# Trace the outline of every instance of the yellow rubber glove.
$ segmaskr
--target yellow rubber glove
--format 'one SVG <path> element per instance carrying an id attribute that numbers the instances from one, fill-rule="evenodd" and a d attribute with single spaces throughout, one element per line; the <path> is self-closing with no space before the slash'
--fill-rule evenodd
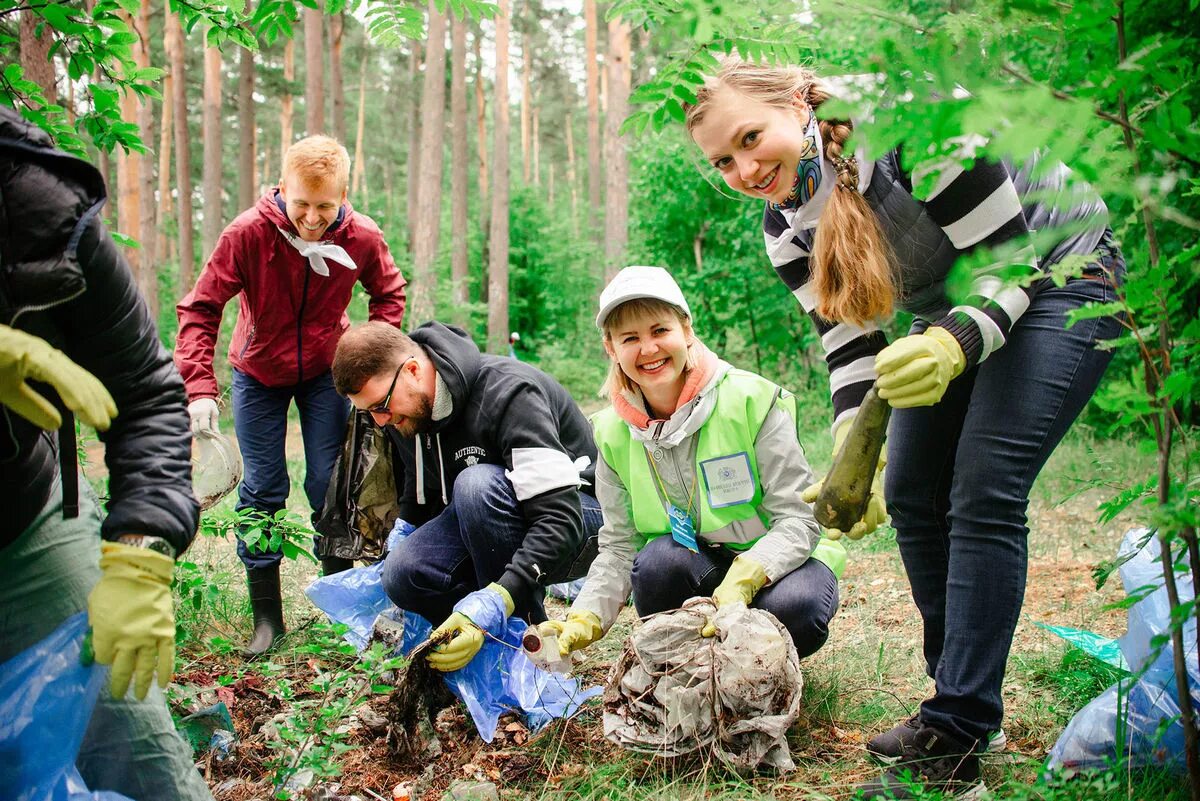
<path id="1" fill-rule="evenodd" d="M 767 582 L 767 575 L 762 565 L 744 555 L 735 557 L 726 574 L 714 592 L 712 598 L 714 605 L 719 609 L 723 607 L 738 604 L 748 606 L 758 592 Z M 716 635 L 715 624 L 710 620 L 701 631 L 702 636 L 709 637 Z"/>
<path id="2" fill-rule="evenodd" d="M 447 642 L 435 648 L 427 657 L 428 664 L 435 669 L 444 672 L 457 670 L 469 663 L 483 646 L 485 635 L 484 630 L 462 611 L 454 611 L 430 636 L 435 638 L 452 631 L 452 638 Z M 498 594 L 503 601 L 506 618 L 514 612 L 515 605 L 508 591 L 497 583 L 491 583 L 484 589 L 468 595 L 456 608 L 470 602 L 473 596 L 489 593 Z"/>
<path id="3" fill-rule="evenodd" d="M 56 430 L 62 423 L 61 415 L 51 402 L 25 382 L 30 379 L 52 385 L 66 406 L 83 422 L 101 431 L 107 430 L 117 413 L 116 405 L 108 391 L 96 377 L 42 339 L 0 324 L 0 403 L 35 425 L 46 430 Z"/>
<path id="4" fill-rule="evenodd" d="M 887 520 L 887 514 L 882 485 L 882 475 L 887 459 L 886 443 L 881 450 L 866 509 L 862 518 L 848 531 L 843 531 L 833 528 L 824 528 L 824 535 L 831 540 L 839 540 L 843 535 L 853 540 L 858 540 L 870 533 Z M 835 430 L 833 452 L 836 457 L 849 433 L 854 418 L 847 419 Z M 801 497 L 804 502 L 811 504 L 816 501 L 820 493 L 825 479 L 822 479 L 804 490 Z"/>
<path id="5" fill-rule="evenodd" d="M 574 651 L 582 649 L 601 639 L 603 635 L 603 629 L 599 618 L 594 612 L 583 610 L 571 610 L 564 621 L 548 621 L 539 625 L 539 631 L 545 634 L 553 633 L 557 639 L 560 656 L 566 656 Z"/>
<path id="6" fill-rule="evenodd" d="M 114 699 L 124 698 L 132 677 L 135 698 L 144 699 L 156 672 L 159 686 L 165 688 L 171 679 L 175 649 L 175 624 L 171 584 L 174 561 L 169 557 L 151 550 L 107 541 L 102 545 L 100 564 L 102 575 L 88 598 L 88 613 L 96 662 L 112 665 L 111 690 Z"/>
<path id="7" fill-rule="evenodd" d="M 964 371 L 966 360 L 962 347 L 951 333 L 937 326 L 926 329 L 924 333 L 903 337 L 881 351 L 875 358 L 876 386 L 880 398 L 886 399 L 893 408 L 908 408 L 934 405 L 940 401 L 951 381 Z"/>

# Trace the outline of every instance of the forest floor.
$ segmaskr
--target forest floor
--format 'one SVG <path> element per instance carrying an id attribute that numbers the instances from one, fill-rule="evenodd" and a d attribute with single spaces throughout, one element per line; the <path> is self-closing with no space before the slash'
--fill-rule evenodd
<path id="1" fill-rule="evenodd" d="M 268 660 L 247 661 L 238 652 L 250 629 L 242 571 L 230 540 L 199 536 L 188 557 L 212 588 L 202 605 L 180 604 L 181 661 L 170 696 L 178 716 L 223 700 L 232 715 L 237 740 L 226 757 L 203 749 L 196 758 L 218 801 L 274 798 L 298 749 L 317 770 L 310 785 L 292 797 L 391 799 L 394 785 L 413 783 L 414 798 L 438 799 L 456 779 L 494 782 L 502 799 L 851 798 L 854 786 L 877 772 L 864 753 L 865 740 L 913 713 L 931 690 L 920 656 L 921 626 L 890 528 L 849 546 L 851 559 L 841 582 L 841 603 L 826 647 L 802 663 L 804 686 L 800 717 L 787 735 L 796 771 L 744 779 L 698 756 L 666 760 L 627 753 L 603 738 L 599 698 L 591 701 L 570 721 L 557 721 L 532 735 L 517 718 L 503 718 L 493 743 L 483 744 L 460 704 L 439 714 L 436 726 L 441 754 L 415 763 L 391 756 L 379 719 L 387 713 L 387 687 L 331 717 L 327 696 L 353 692 L 353 685 L 330 677 L 350 675 L 357 661 L 301 592 L 317 571 L 306 559 L 285 563 L 286 611 L 291 631 Z M 1079 475 L 1107 478 L 1148 468 L 1144 458 L 1120 444 L 1074 436 L 1055 455 L 1031 496 L 1028 587 L 1004 682 L 1006 752 L 985 760 L 985 779 L 997 797 L 1182 799 L 1184 790 L 1166 774 L 1151 772 L 1110 775 L 1097 783 L 1044 784 L 1037 781 L 1047 753 L 1073 714 L 1115 679 L 1114 670 L 1062 642 L 1037 624 L 1078 627 L 1116 638 L 1125 632 L 1125 613 L 1110 606 L 1125 595 L 1115 577 L 1098 591 L 1091 573 L 1099 561 L 1110 558 L 1133 519 L 1126 512 L 1107 525 L 1097 524 L 1097 505 L 1114 494 L 1100 487 L 1083 488 Z M 606 638 L 585 652 L 574 673 L 588 684 L 602 684 L 636 618 L 630 606 Z M 562 617 L 563 603 L 550 601 L 550 617 Z M 303 466 L 292 460 L 294 486 L 299 486 Z"/>

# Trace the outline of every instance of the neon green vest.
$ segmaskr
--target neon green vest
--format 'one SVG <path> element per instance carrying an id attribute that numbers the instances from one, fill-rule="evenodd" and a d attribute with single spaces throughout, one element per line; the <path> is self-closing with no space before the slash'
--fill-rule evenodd
<path id="1" fill-rule="evenodd" d="M 795 420 L 797 416 L 795 396 L 754 373 L 732 369 L 721 380 L 717 388 L 716 407 L 700 430 L 695 452 L 696 490 L 692 508 L 697 527 L 697 538 L 743 552 L 766 533 L 770 519 L 761 507 L 762 493 L 755 451 L 756 438 L 770 410 L 777 404 Z M 632 438 L 628 424 L 610 406 L 592 417 L 598 449 L 607 464 L 615 470 L 629 493 L 633 520 L 639 536 L 638 550 L 651 540 L 670 532 L 665 500 L 659 491 L 647 448 Z M 812 555 L 840 577 L 846 562 L 846 549 L 839 543 L 822 537 Z"/>

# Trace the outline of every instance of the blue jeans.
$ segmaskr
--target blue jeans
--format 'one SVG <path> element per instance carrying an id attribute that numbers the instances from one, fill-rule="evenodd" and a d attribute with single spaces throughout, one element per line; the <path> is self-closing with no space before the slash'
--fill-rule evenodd
<path id="1" fill-rule="evenodd" d="M 522 514 L 512 487 L 501 466 L 480 464 L 463 470 L 454 482 L 450 504 L 438 516 L 413 531 L 385 561 L 382 579 L 387 594 L 399 608 L 420 614 L 436 626 L 451 614 L 454 605 L 468 594 L 500 579 L 530 526 Z M 595 542 L 603 519 L 598 501 L 589 494 L 579 492 L 586 544 L 567 575 L 547 577 L 551 583 L 586 575 L 590 555 L 595 556 Z M 531 587 L 512 596 L 517 612 L 533 623 L 545 622 L 544 587 Z"/>
<path id="2" fill-rule="evenodd" d="M 334 390 L 331 373 L 327 372 L 295 386 L 274 388 L 266 386 L 245 374 L 233 369 L 232 398 L 235 429 L 244 467 L 244 475 L 239 490 L 238 510 L 254 509 L 270 516 L 285 507 L 290 488 L 285 451 L 288 410 L 293 398 L 299 411 L 306 466 L 304 490 L 315 519 L 322 509 L 336 458 L 344 441 L 349 413 L 349 402 Z M 279 564 L 282 552 L 250 552 L 239 539 L 238 553 L 247 568 L 264 568 Z"/>
<path id="3" fill-rule="evenodd" d="M 640 617 L 675 609 L 689 599 L 698 596 L 711 596 L 725 576 L 736 554 L 727 549 L 702 546 L 699 553 L 694 553 L 667 536 L 660 536 L 650 541 L 636 556 L 631 574 L 634 604 Z M 799 567 L 757 593 L 750 606 L 771 612 L 790 633 L 801 659 L 816 652 L 828 639 L 828 626 L 839 605 L 839 591 L 836 577 L 826 565 L 810 558 Z"/>
<path id="4" fill-rule="evenodd" d="M 924 622 L 924 656 L 928 674 L 935 679 L 935 695 L 921 705 L 920 719 L 968 742 L 980 740 L 1000 726 L 1003 712 L 1001 689 L 1012 637 L 1022 604 L 1026 578 L 1028 494 L 1036 476 L 1097 387 L 1112 354 L 1095 349 L 1096 341 L 1117 336 L 1121 324 L 1113 317 L 1087 320 L 1066 329 L 1065 314 L 1089 301 L 1113 301 L 1114 289 L 1103 281 L 1078 278 L 1061 287 L 1045 286 L 1010 332 L 1007 343 L 976 368 L 953 380 L 941 402 L 931 407 L 894 410 L 891 420 L 885 494 L 913 596 Z M 1124 275 L 1119 253 L 1114 251 L 1118 275 Z"/>

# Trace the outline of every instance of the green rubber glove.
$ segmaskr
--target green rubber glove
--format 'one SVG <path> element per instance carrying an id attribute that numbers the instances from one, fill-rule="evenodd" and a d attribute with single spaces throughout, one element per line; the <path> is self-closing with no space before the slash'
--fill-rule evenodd
<path id="1" fill-rule="evenodd" d="M 882 475 L 887 459 L 886 443 L 881 450 L 866 509 L 862 518 L 847 531 L 824 527 L 824 535 L 831 540 L 839 540 L 843 535 L 853 540 L 858 540 L 872 532 L 887 520 L 887 514 L 882 484 Z M 844 421 L 835 431 L 833 451 L 834 457 L 839 452 L 850 431 L 853 417 Z M 825 479 L 824 478 L 802 491 L 801 497 L 804 502 L 811 504 L 817 500 Z"/>
<path id="2" fill-rule="evenodd" d="M 435 669 L 444 672 L 456 671 L 469 663 L 483 646 L 485 635 L 484 630 L 474 623 L 468 615 L 460 611 L 454 611 L 430 636 L 435 638 L 448 632 L 452 632 L 452 639 L 434 649 L 427 657 L 428 664 Z M 471 596 L 484 593 L 498 594 L 503 601 L 506 617 L 512 615 L 515 605 L 508 591 L 497 583 L 491 583 L 485 588 L 469 595 L 459 605 L 470 600 Z"/>
<path id="3" fill-rule="evenodd" d="M 560 656 L 566 656 L 574 651 L 582 649 L 601 639 L 603 635 L 603 629 L 599 618 L 594 612 L 583 610 L 571 610 L 564 621 L 548 621 L 539 625 L 539 631 L 545 634 L 553 633 L 557 639 Z"/>
<path id="4" fill-rule="evenodd" d="M 768 582 L 765 570 L 761 564 L 743 555 L 735 558 L 725 576 L 712 595 L 714 605 L 719 608 L 736 604 L 748 606 L 758 592 Z M 715 624 L 710 620 L 701 631 L 702 636 L 709 637 L 716 635 Z"/>
<path id="5" fill-rule="evenodd" d="M 124 698 L 132 678 L 135 698 L 143 700 L 156 673 L 159 686 L 165 688 L 171 679 L 175 649 L 175 624 L 171 584 L 174 561 L 169 557 L 151 550 L 107 541 L 101 548 L 101 578 L 88 597 L 88 615 L 93 635 L 92 639 L 96 662 L 112 665 L 111 692 L 115 699 Z"/>
<path id="6" fill-rule="evenodd" d="M 107 430 L 118 411 L 111 395 L 96 377 L 42 339 L 0 324 L 0 403 L 35 425 L 46 430 L 56 430 L 62 423 L 61 415 L 51 402 L 25 382 L 30 379 L 52 385 L 66 406 L 83 422 L 100 431 Z"/>
<path id="7" fill-rule="evenodd" d="M 940 401 L 951 381 L 964 371 L 966 360 L 962 347 L 951 333 L 937 326 L 926 329 L 924 333 L 903 337 L 881 351 L 875 358 L 876 386 L 880 397 L 886 399 L 893 408 L 908 408 L 934 405 Z"/>

